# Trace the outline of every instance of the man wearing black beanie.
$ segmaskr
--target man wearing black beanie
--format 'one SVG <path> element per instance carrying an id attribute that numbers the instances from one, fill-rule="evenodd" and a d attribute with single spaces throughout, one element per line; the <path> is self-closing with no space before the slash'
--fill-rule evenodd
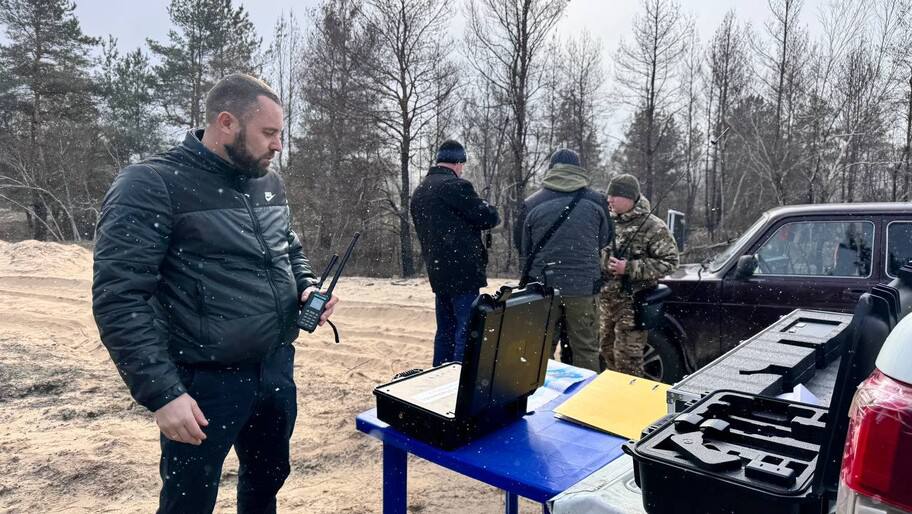
<path id="1" fill-rule="evenodd" d="M 431 286 L 436 296 L 436 310 L 437 328 L 435 339 L 433 365 L 437 366 L 445 362 L 462 362 L 466 332 L 472 303 L 477 296 L 480 288 L 486 286 L 487 251 L 482 240 L 482 231 L 497 226 L 500 220 L 497 210 L 479 197 L 470 182 L 461 178 L 467 153 L 461 144 L 453 140 L 447 140 L 438 149 L 436 161 L 413 194 L 410 207 L 410 212 L 419 239 Z"/>

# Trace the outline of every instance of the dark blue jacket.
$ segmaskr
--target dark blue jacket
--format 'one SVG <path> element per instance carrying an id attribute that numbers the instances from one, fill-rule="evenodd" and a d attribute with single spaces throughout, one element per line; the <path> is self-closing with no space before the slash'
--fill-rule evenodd
<path id="1" fill-rule="evenodd" d="M 569 216 L 535 258 L 529 275 L 534 279 L 540 279 L 544 264 L 553 263 L 554 278 L 555 284 L 564 296 L 583 296 L 597 294 L 601 286 L 601 250 L 610 244 L 614 233 L 606 197 L 588 187 L 588 173 L 576 166 L 561 164 L 549 170 L 541 189 L 527 198 L 524 202 L 514 232 L 514 242 L 519 250 L 522 266 L 532 250 L 572 200 L 578 190 L 583 189 L 583 196 Z"/>
<path id="2" fill-rule="evenodd" d="M 290 228 L 290 214 L 281 177 L 272 171 L 260 178 L 253 178 L 203 147 L 201 130 L 187 135 L 182 145 L 140 163 L 126 167 L 117 176 L 103 201 L 94 255 L 93 310 L 101 338 L 136 401 L 153 411 L 185 392 L 174 363 L 224 365 L 257 362 L 273 348 L 291 343 L 299 334 L 295 323 L 300 293 L 315 280 L 298 238 Z"/>

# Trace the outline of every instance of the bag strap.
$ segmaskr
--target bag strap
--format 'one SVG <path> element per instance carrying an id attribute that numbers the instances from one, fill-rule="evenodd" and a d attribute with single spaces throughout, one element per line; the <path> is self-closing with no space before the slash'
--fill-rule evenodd
<path id="1" fill-rule="evenodd" d="M 529 280 L 529 275 L 534 260 L 537 255 L 545 246 L 560 227 L 569 216 L 572 211 L 580 201 L 586 189 L 585 187 L 579 189 L 570 202 L 561 212 L 558 218 L 538 242 L 528 256 L 525 263 L 520 282 L 520 288 L 525 287 Z"/>

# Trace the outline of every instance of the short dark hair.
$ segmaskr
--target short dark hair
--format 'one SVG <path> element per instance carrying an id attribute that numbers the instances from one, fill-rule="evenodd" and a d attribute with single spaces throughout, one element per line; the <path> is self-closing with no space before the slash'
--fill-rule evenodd
<path id="1" fill-rule="evenodd" d="M 229 112 L 241 120 L 257 102 L 259 96 L 265 96 L 280 105 L 282 104 L 277 94 L 271 87 L 261 80 L 246 74 L 236 73 L 227 76 L 218 81 L 209 91 L 205 99 L 206 123 L 212 123 L 220 112 Z"/>

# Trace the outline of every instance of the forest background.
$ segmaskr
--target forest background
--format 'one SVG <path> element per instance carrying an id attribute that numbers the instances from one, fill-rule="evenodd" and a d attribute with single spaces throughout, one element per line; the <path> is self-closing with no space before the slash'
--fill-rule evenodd
<path id="1" fill-rule="evenodd" d="M 278 91 L 285 107 L 284 151 L 273 165 L 285 177 L 297 232 L 319 266 L 357 230 L 363 234 L 351 271 L 372 276 L 415 276 L 423 266 L 406 206 L 442 140 L 455 137 L 466 145 L 470 160 L 466 175 L 483 197 L 500 208 L 504 223 L 494 230 L 489 273 L 505 277 L 517 274 L 517 256 L 512 244 L 513 223 L 523 198 L 539 187 L 551 151 L 564 146 L 577 150 L 599 191 L 619 172 L 637 175 L 661 217 L 671 208 L 687 215 L 687 260 L 699 259 L 749 226 L 762 211 L 782 204 L 909 200 L 912 185 L 912 0 L 823 0 L 807 6 L 802 0 L 768 0 L 765 20 L 748 22 L 729 10 L 707 40 L 700 40 L 694 15 L 675 0 L 644 0 L 616 48 L 609 55 L 597 33 L 563 34 L 554 29 L 568 8 L 568 0 L 323 0 L 304 12 L 281 12 L 265 44 L 244 6 L 232 0 L 172 0 L 167 8 L 171 26 L 166 38 L 148 38 L 140 48 L 122 49 L 114 38 L 85 34 L 73 2 L 66 0 L 0 0 L 0 239 L 91 242 L 102 197 L 119 169 L 175 144 L 183 131 L 202 125 L 204 94 L 218 78 L 238 70 L 262 77 Z M 810 9 L 817 21 L 812 30 L 806 21 Z"/>

